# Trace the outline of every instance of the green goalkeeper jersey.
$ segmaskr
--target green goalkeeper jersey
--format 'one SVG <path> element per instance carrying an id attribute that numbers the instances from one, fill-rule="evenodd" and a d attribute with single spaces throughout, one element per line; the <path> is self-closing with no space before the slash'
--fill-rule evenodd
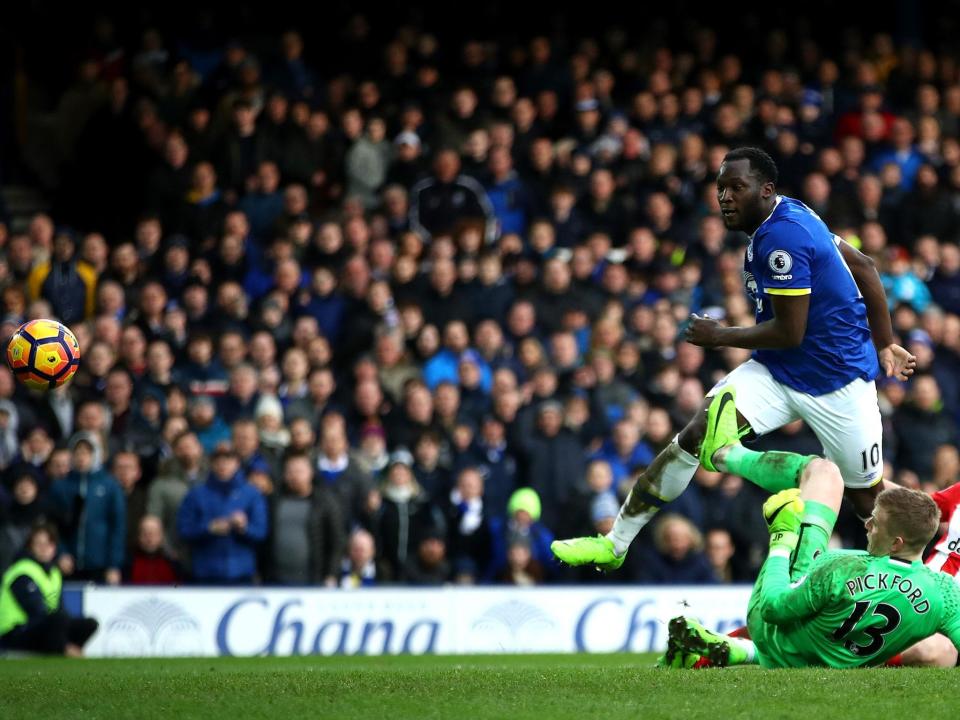
<path id="1" fill-rule="evenodd" d="M 952 576 L 932 571 L 919 561 L 909 562 L 888 556 L 874 557 L 863 551 L 830 551 L 818 557 L 810 567 L 808 574 L 791 583 L 788 557 L 772 554 L 764 565 L 752 598 L 748 618 L 749 630 L 757 648 L 760 664 L 766 667 L 790 667 L 823 666 L 842 668 L 878 665 L 922 639 L 938 632 L 945 635 L 960 649 L 960 588 Z"/>

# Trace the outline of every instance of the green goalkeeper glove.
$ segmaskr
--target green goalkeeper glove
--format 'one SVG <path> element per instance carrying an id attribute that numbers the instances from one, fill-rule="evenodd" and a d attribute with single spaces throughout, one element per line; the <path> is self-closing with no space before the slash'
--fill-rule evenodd
<path id="1" fill-rule="evenodd" d="M 786 549 L 790 554 L 795 549 L 799 539 L 798 533 L 804 508 L 804 503 L 800 496 L 800 490 L 796 487 L 779 492 L 767 499 L 763 506 L 763 514 L 768 526 L 771 550 L 776 547 Z"/>

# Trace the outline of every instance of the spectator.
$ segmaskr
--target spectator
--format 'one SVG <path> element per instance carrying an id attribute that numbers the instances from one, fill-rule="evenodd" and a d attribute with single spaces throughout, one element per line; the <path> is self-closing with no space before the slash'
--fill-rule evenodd
<path id="1" fill-rule="evenodd" d="M 321 430 L 320 451 L 317 460 L 317 474 L 315 478 L 318 485 L 323 484 L 333 492 L 339 504 L 345 527 L 352 528 L 359 524 L 368 524 L 371 516 L 370 497 L 373 487 L 373 481 L 369 474 L 365 473 L 350 457 L 344 421 L 341 415 L 332 413 L 324 417 Z"/>
<path id="2" fill-rule="evenodd" d="M 32 528 L 43 519 L 43 502 L 40 496 L 37 478 L 31 472 L 24 472 L 17 475 L 13 482 L 9 504 L 0 504 L 0 571 L 4 570 L 12 564 L 17 554 L 25 547 Z"/>
<path id="3" fill-rule="evenodd" d="M 544 521 L 548 527 L 561 521 L 560 509 L 565 506 L 584 473 L 584 449 L 573 432 L 563 426 L 563 406 L 558 402 L 550 400 L 541 404 L 537 411 L 537 427 L 530 435 L 522 439 L 524 460 L 526 467 L 525 476 L 531 487 L 544 501 Z"/>
<path id="4" fill-rule="evenodd" d="M 204 482 L 209 473 L 208 463 L 201 444 L 195 433 L 185 430 L 172 439 L 171 445 L 172 455 L 161 463 L 157 476 L 150 485 L 147 496 L 146 513 L 160 518 L 168 544 L 179 552 L 179 538 L 176 519 L 177 512 L 184 497 L 190 489 Z"/>
<path id="5" fill-rule="evenodd" d="M 121 577 L 120 572 L 125 563 L 126 527 L 126 510 L 123 492 L 115 479 L 101 468 L 102 451 L 96 439 L 88 434 L 80 434 L 71 443 L 71 470 L 67 476 L 53 484 L 50 491 L 50 512 L 62 529 L 64 553 L 59 558 L 60 568 L 66 576 L 76 580 L 88 580 L 115 585 L 119 584 Z"/>
<path id="6" fill-rule="evenodd" d="M 62 578 L 59 569 L 54 562 L 57 554 L 58 535 L 53 525 L 43 524 L 32 529 L 28 537 L 23 556 L 3 574 L 0 584 L 3 599 L 0 603 L 0 647 L 44 654 L 78 657 L 83 656 L 83 647 L 99 626 L 95 619 L 82 617 L 76 618 L 69 616 L 62 606 Z"/>
<path id="7" fill-rule="evenodd" d="M 403 574 L 408 584 L 416 586 L 440 586 L 449 581 L 451 570 L 450 564 L 446 558 L 446 547 L 444 533 L 441 528 L 433 527 L 428 527 L 422 530 L 416 543 L 416 554 L 408 560 Z"/>
<path id="8" fill-rule="evenodd" d="M 145 515 L 139 520 L 135 545 L 131 554 L 131 560 L 124 579 L 130 585 L 178 585 L 182 577 L 180 566 L 166 549 L 162 522 L 157 516 Z"/>
<path id="9" fill-rule="evenodd" d="M 706 556 L 702 552 L 703 540 L 699 531 L 687 518 L 674 514 L 668 513 L 660 517 L 654 531 L 654 549 L 646 554 L 638 578 L 640 582 L 651 584 L 704 584 L 717 582 L 717 578 Z"/>
<path id="10" fill-rule="evenodd" d="M 271 516 L 271 526 L 270 581 L 287 585 L 323 584 L 329 587 L 336 586 L 340 559 L 342 555 L 345 535 L 339 504 L 330 489 L 324 486 L 314 487 L 313 480 L 314 471 L 308 455 L 291 455 L 284 461 L 284 492 L 274 499 Z"/>
<path id="11" fill-rule="evenodd" d="M 27 280 L 31 299 L 42 298 L 50 302 L 53 313 L 67 325 L 73 325 L 90 317 L 94 313 L 95 291 L 97 282 L 96 273 L 89 264 L 76 258 L 76 238 L 70 229 L 61 229 L 54 235 L 53 252 L 49 262 L 36 265 Z"/>
<path id="12" fill-rule="evenodd" d="M 427 238 L 454 231 L 457 223 L 466 220 L 480 220 L 484 222 L 486 239 L 492 240 L 495 230 L 493 209 L 482 186 L 474 179 L 460 174 L 461 162 L 458 153 L 451 149 L 441 149 L 435 156 L 433 164 L 433 175 L 417 183 L 411 190 L 410 228 Z"/>
<path id="13" fill-rule="evenodd" d="M 449 529 L 448 541 L 450 562 L 454 568 L 470 568 L 473 581 L 484 576 L 491 560 L 491 544 L 490 525 L 485 506 L 484 493 L 484 479 L 476 468 L 468 467 L 459 472 L 456 487 L 450 491 L 446 504 L 447 525 Z"/>
<path id="14" fill-rule="evenodd" d="M 498 577 L 508 565 L 508 550 L 518 540 L 527 545 L 529 553 L 547 576 L 557 567 L 549 548 L 554 538 L 553 533 L 540 521 L 541 513 L 541 505 L 539 495 L 530 488 L 520 488 L 511 495 L 508 502 L 506 518 L 491 518 L 490 523 L 492 542 L 492 560 L 486 576 L 487 580 Z"/>
<path id="15" fill-rule="evenodd" d="M 924 481 L 931 480 L 933 472 L 933 461 L 936 449 L 940 445 L 957 443 L 956 424 L 944 410 L 936 379 L 929 375 L 919 375 L 912 380 L 909 401 L 898 409 L 894 417 L 894 427 L 898 449 L 896 463 L 898 467 L 913 471 Z"/>
<path id="16" fill-rule="evenodd" d="M 140 522 L 146 513 L 148 491 L 144 483 L 140 457 L 136 452 L 125 450 L 114 454 L 111 468 L 113 476 L 124 495 L 126 522 L 125 535 L 125 547 L 129 549 L 134 548 L 140 529 Z"/>
<path id="17" fill-rule="evenodd" d="M 347 556 L 342 560 L 339 587 L 349 589 L 361 587 L 370 587 L 377 584 L 376 549 L 375 542 L 372 534 L 362 529 L 356 529 L 351 535 L 348 542 Z"/>
<path id="18" fill-rule="evenodd" d="M 704 543 L 704 552 L 716 578 L 722 583 L 729 583 L 742 580 L 736 576 L 732 561 L 736 549 L 729 531 L 722 528 L 714 528 L 707 531 Z"/>
<path id="19" fill-rule="evenodd" d="M 382 563 L 384 580 L 401 582 L 406 579 L 404 575 L 408 562 L 417 551 L 416 540 L 427 528 L 444 526 L 442 515 L 437 507 L 433 505 L 416 482 L 412 470 L 413 458 L 409 451 L 400 448 L 391 455 L 386 476 L 380 490 L 382 500 L 374 520 L 375 533 Z"/>
<path id="20" fill-rule="evenodd" d="M 507 565 L 497 578 L 500 583 L 519 586 L 530 586 L 542 584 L 545 579 L 545 573 L 543 568 L 532 555 L 530 539 L 521 536 L 512 538 L 507 549 Z"/>
<path id="21" fill-rule="evenodd" d="M 228 447 L 220 447 L 214 452 L 211 462 L 212 471 L 206 482 L 191 489 L 186 495 L 178 512 L 177 523 L 179 536 L 190 546 L 192 565 L 192 577 L 195 582 L 219 585 L 242 585 L 252 583 L 257 574 L 256 559 L 256 546 L 266 538 L 268 529 L 266 504 L 259 492 L 247 483 L 240 470 L 240 460 L 236 452 Z"/>

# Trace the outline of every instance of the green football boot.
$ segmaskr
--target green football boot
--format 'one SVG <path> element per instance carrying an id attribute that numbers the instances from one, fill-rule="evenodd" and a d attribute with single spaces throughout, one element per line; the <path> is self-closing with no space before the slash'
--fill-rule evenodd
<path id="1" fill-rule="evenodd" d="M 665 658 L 672 659 L 681 654 L 705 656 L 713 666 L 721 667 L 745 663 L 747 656 L 746 651 L 738 645 L 730 642 L 728 638 L 712 632 L 694 620 L 680 616 L 670 620 L 668 628 L 668 648 Z"/>
<path id="2" fill-rule="evenodd" d="M 707 410 L 706 432 L 700 448 L 699 456 L 700 462 L 708 471 L 719 472 L 713 463 L 713 457 L 717 450 L 740 441 L 741 433 L 738 426 L 737 413 L 735 405 L 736 393 L 734 387 L 726 387 L 715 395 Z"/>
<path id="3" fill-rule="evenodd" d="M 557 559 L 566 564 L 573 566 L 580 566 L 593 563 L 598 569 L 605 571 L 615 570 L 621 567 L 626 556 L 626 552 L 619 556 L 616 555 L 612 541 L 601 535 L 594 537 L 583 537 L 564 540 L 556 540 L 551 543 L 551 550 Z"/>
<path id="4" fill-rule="evenodd" d="M 697 654 L 673 650 L 668 648 L 667 652 L 658 658 L 655 667 L 666 669 L 692 669 L 702 657 Z"/>

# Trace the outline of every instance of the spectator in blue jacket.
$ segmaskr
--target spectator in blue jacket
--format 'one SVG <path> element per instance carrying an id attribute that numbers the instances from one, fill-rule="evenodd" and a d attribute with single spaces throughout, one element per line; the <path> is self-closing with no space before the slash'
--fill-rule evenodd
<path id="1" fill-rule="evenodd" d="M 212 456 L 212 472 L 205 484 L 193 488 L 186 496 L 178 513 L 177 523 L 180 537 L 188 543 L 191 551 L 193 578 L 198 583 L 226 585 L 242 585 L 252 583 L 257 572 L 256 561 L 257 546 L 266 539 L 268 526 L 266 502 L 257 489 L 247 483 L 240 469 L 240 459 L 233 449 L 220 446 Z"/>
<path id="2" fill-rule="evenodd" d="M 126 523 L 126 510 L 124 494 L 116 480 L 102 468 L 98 456 L 101 451 L 98 440 L 91 433 L 79 433 L 71 444 L 71 470 L 66 476 L 52 485 L 50 493 L 51 513 L 58 523 L 62 536 L 61 571 L 71 579 L 119 584 L 125 557 Z"/>
<path id="3" fill-rule="evenodd" d="M 490 151 L 489 158 L 490 177 L 485 188 L 498 224 L 499 234 L 515 233 L 521 235 L 525 234 L 532 210 L 531 196 L 525 184 L 514 169 L 509 147 L 495 147 Z"/>

